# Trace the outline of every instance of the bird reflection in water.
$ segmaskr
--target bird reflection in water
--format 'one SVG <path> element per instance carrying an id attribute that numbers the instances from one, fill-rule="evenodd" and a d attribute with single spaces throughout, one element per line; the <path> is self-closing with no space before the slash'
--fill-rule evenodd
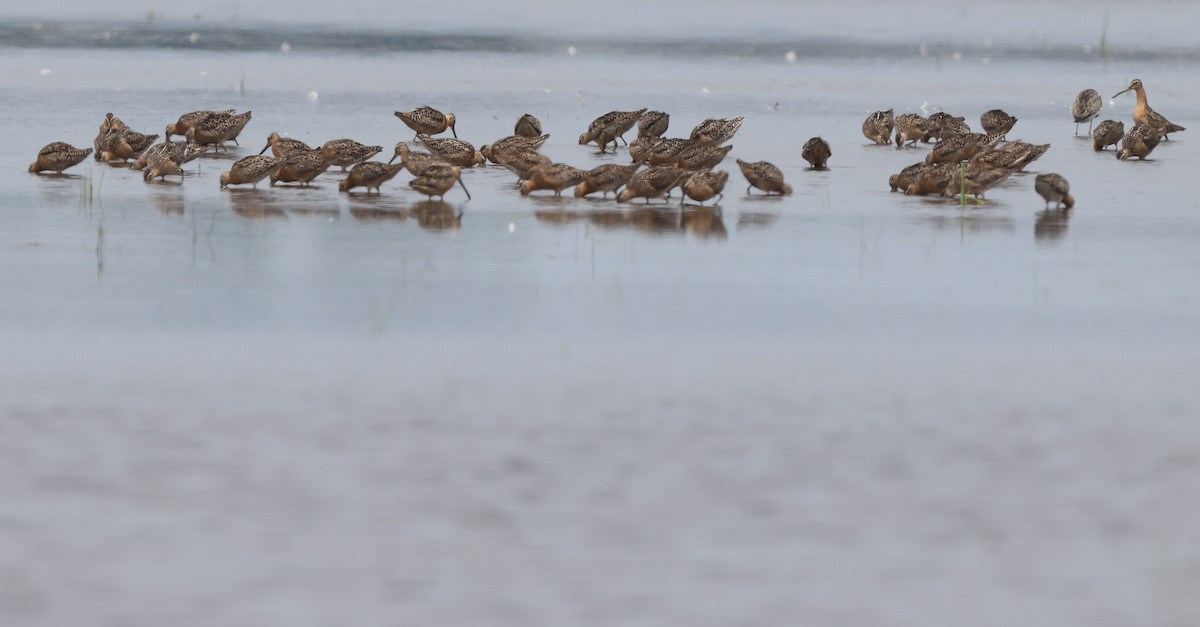
<path id="1" fill-rule="evenodd" d="M 1042 243 L 1049 243 L 1057 241 L 1064 237 L 1067 232 L 1071 209 L 1050 209 L 1039 212 L 1034 227 L 1035 240 Z"/>
<path id="2" fill-rule="evenodd" d="M 715 207 L 698 207 L 681 212 L 680 218 L 681 226 L 684 232 L 701 239 L 725 240 L 727 236 L 727 231 L 723 222 L 720 209 Z"/>
<path id="3" fill-rule="evenodd" d="M 698 207 L 681 212 L 672 208 L 638 206 L 625 210 L 579 211 L 545 210 L 535 212 L 536 219 L 543 224 L 563 226 L 578 222 L 584 222 L 605 230 L 629 229 L 651 235 L 681 235 L 687 232 L 702 238 L 725 238 L 727 234 L 719 209 L 708 207 L 704 208 Z"/>
<path id="4" fill-rule="evenodd" d="M 458 231 L 461 227 L 462 214 L 454 205 L 441 201 L 427 200 L 415 204 L 410 208 L 409 212 L 417 221 L 421 228 L 440 231 Z"/>
<path id="5" fill-rule="evenodd" d="M 169 187 L 165 187 L 158 189 L 153 189 L 150 193 L 150 198 L 151 204 L 157 208 L 163 215 L 180 215 L 184 213 L 185 209 L 185 198 L 182 186 L 177 186 Z"/>
<path id="6" fill-rule="evenodd" d="M 737 230 L 756 228 L 763 229 L 768 228 L 774 224 L 779 218 L 778 214 L 751 212 L 743 212 L 738 215 L 738 219 L 736 224 Z M 759 196 L 764 198 L 767 196 Z"/>
<path id="7" fill-rule="evenodd" d="M 1013 220 L 1010 216 L 975 210 L 960 211 L 956 209 L 953 213 L 938 212 L 938 213 L 921 217 L 920 221 L 930 225 L 939 230 L 963 232 L 1015 231 L 1015 225 Z"/>
<path id="8" fill-rule="evenodd" d="M 409 216 L 409 210 L 403 210 L 389 209 L 361 206 L 350 207 L 350 212 L 351 216 L 360 221 L 405 221 Z"/>
<path id="9" fill-rule="evenodd" d="M 229 188 L 223 197 L 235 213 L 245 218 L 250 219 L 287 218 L 286 213 L 280 208 L 273 205 L 273 197 L 270 191 L 251 188 L 247 189 L 241 188 L 237 189 Z"/>

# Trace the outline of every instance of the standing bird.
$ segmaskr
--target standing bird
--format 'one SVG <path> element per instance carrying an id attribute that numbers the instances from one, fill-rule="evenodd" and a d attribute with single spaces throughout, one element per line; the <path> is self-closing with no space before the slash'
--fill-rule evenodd
<path id="1" fill-rule="evenodd" d="M 596 191 L 602 191 L 602 197 L 606 197 L 609 192 L 616 194 L 616 190 L 627 183 L 641 166 L 636 163 L 628 166 L 622 166 L 614 164 L 603 164 L 587 172 L 584 181 L 578 184 L 575 189 L 575 197 L 584 197 Z"/>
<path id="2" fill-rule="evenodd" d="M 283 164 L 286 159 L 275 157 L 269 157 L 261 155 L 256 155 L 243 158 L 233 163 L 229 171 L 222 173 L 219 180 L 221 189 L 230 185 L 251 184 L 256 188 L 258 182 L 269 176 Z"/>
<path id="3" fill-rule="evenodd" d="M 580 136 L 578 143 L 582 146 L 594 141 L 600 146 L 602 153 L 606 151 L 606 146 L 610 141 L 614 146 L 614 151 L 618 139 L 627 144 L 622 135 L 631 129 L 636 123 L 642 114 L 648 111 L 644 108 L 634 111 L 612 111 L 597 118 L 590 124 L 587 131 Z"/>
<path id="4" fill-rule="evenodd" d="M 1103 120 L 1092 132 L 1094 151 L 1104 151 L 1110 145 L 1114 145 L 1118 144 L 1124 135 L 1125 131 L 1123 122 L 1112 120 Z"/>
<path id="5" fill-rule="evenodd" d="M 369 194 L 373 187 L 376 193 L 380 193 L 380 186 L 395 177 L 404 167 L 403 163 L 393 165 L 370 161 L 355 164 L 346 179 L 339 181 L 339 191 L 347 192 L 356 187 L 366 187 Z"/>
<path id="6" fill-rule="evenodd" d="M 717 195 L 719 202 L 723 196 L 723 191 L 729 176 L 728 171 L 721 170 L 716 172 L 707 171 L 694 173 L 683 180 L 681 187 L 682 193 L 680 205 L 683 205 L 685 199 L 690 198 L 700 202 L 703 207 L 703 203 Z"/>
<path id="7" fill-rule="evenodd" d="M 659 111 L 645 111 L 639 118 L 637 122 L 638 132 L 638 138 L 647 137 L 660 137 L 667 131 L 669 124 L 669 114 Z"/>
<path id="8" fill-rule="evenodd" d="M 484 165 L 486 161 L 481 152 L 470 143 L 463 140 L 447 138 L 434 139 L 424 134 L 419 134 L 418 139 L 430 152 L 441 160 L 453 165 L 463 167 L 470 167 L 476 165 Z"/>
<path id="9" fill-rule="evenodd" d="M 505 152 L 498 155 L 499 164 L 518 176 L 518 182 L 522 182 L 530 177 L 531 173 L 536 169 L 542 166 L 548 166 L 553 163 L 548 156 L 531 149 L 527 149 L 511 152 Z"/>
<path id="10" fill-rule="evenodd" d="M 288 156 L 296 152 L 313 150 L 312 148 L 304 142 L 298 139 L 283 137 L 276 132 L 272 132 L 267 139 L 267 143 L 263 150 L 258 153 L 261 155 L 270 149 L 275 157 L 280 158 Z"/>
<path id="11" fill-rule="evenodd" d="M 496 164 L 501 164 L 504 155 L 525 150 L 538 150 L 548 139 L 549 135 L 531 137 L 512 135 L 495 141 L 480 148 L 480 153 L 488 160 Z"/>
<path id="12" fill-rule="evenodd" d="M 583 182 L 587 176 L 588 172 L 562 163 L 556 163 L 546 166 L 541 166 L 533 169 L 522 183 L 520 189 L 521 196 L 529 195 L 533 191 L 548 189 L 553 190 L 556 197 L 560 196 L 563 189 L 577 185 Z"/>
<path id="13" fill-rule="evenodd" d="M 187 131 L 192 128 L 213 118 L 226 118 L 231 117 L 235 112 L 235 108 L 222 111 L 195 111 L 181 115 L 176 122 L 167 126 L 164 140 L 170 140 L 173 135 L 186 135 Z"/>
<path id="14" fill-rule="evenodd" d="M 323 153 L 322 149 L 316 149 L 311 151 L 294 153 L 285 158 L 283 163 L 270 176 L 271 186 L 281 182 L 297 182 L 306 187 L 314 179 L 330 167 L 331 162 Z"/>
<path id="15" fill-rule="evenodd" d="M 1086 120 L 1089 124 L 1088 134 L 1092 133 L 1092 123 L 1102 110 L 1102 100 L 1100 95 L 1095 89 L 1085 89 L 1077 95 L 1071 107 L 1071 113 L 1076 124 L 1075 135 L 1079 136 L 1078 129 L 1079 125 Z"/>
<path id="16" fill-rule="evenodd" d="M 443 132 L 449 128 L 456 139 L 457 137 L 455 126 L 456 121 L 454 114 L 450 113 L 445 114 L 428 106 L 422 106 L 412 111 L 406 112 L 395 111 L 394 115 L 398 118 L 418 135 L 435 135 Z"/>
<path id="17" fill-rule="evenodd" d="M 1019 119 L 999 109 L 994 109 L 981 114 L 981 124 L 986 134 L 998 134 L 1003 138 L 1013 127 Z"/>
<path id="18" fill-rule="evenodd" d="M 917 114 L 907 113 L 896 116 L 894 125 L 895 131 L 895 142 L 898 150 L 906 144 L 910 143 L 914 145 L 919 140 L 923 139 L 928 134 L 928 125 L 926 119 Z"/>
<path id="19" fill-rule="evenodd" d="M 434 163 L 427 168 L 422 175 L 409 181 L 409 185 L 415 190 L 430 197 L 437 196 L 444 199 L 444 194 L 457 182 L 463 189 L 469 200 L 471 197 L 467 189 L 461 180 L 461 172 L 458 167 L 444 163 Z"/>
<path id="20" fill-rule="evenodd" d="M 719 145 L 731 139 L 741 127 L 744 121 L 744 115 L 731 119 L 706 119 L 693 129 L 689 137 L 692 141 L 710 141 Z"/>
<path id="21" fill-rule="evenodd" d="M 831 150 L 827 141 L 820 137 L 813 137 L 806 142 L 802 149 L 802 156 L 810 165 L 812 170 L 816 170 L 821 171 L 829 169 L 827 163 L 831 155 Z"/>
<path id="22" fill-rule="evenodd" d="M 321 149 L 325 158 L 329 160 L 331 165 L 339 165 L 344 173 L 347 167 L 367 160 L 384 150 L 382 146 L 367 146 L 351 139 L 335 139 L 324 143 Z"/>
<path id="23" fill-rule="evenodd" d="M 894 128 L 895 120 L 892 108 L 885 111 L 877 111 L 869 115 L 863 122 L 862 129 L 863 135 L 878 145 L 887 145 L 891 143 L 891 134 Z"/>
<path id="24" fill-rule="evenodd" d="M 625 203 L 632 199 L 640 197 L 645 198 L 647 205 L 652 198 L 657 198 L 668 195 L 673 188 L 679 185 L 683 178 L 688 176 L 688 172 L 674 167 L 660 166 L 654 166 L 636 173 L 628 182 L 617 198 L 617 203 Z"/>
<path id="25" fill-rule="evenodd" d="M 703 142 L 693 142 L 678 153 L 674 165 L 683 169 L 695 171 L 700 170 L 709 170 L 718 165 L 727 155 L 732 150 L 733 146 L 729 145 L 720 146 L 701 141 Z"/>
<path id="26" fill-rule="evenodd" d="M 165 177 L 169 175 L 179 175 L 182 183 L 184 175 L 182 168 L 182 162 L 175 159 L 179 156 L 179 152 L 168 150 L 155 151 L 148 159 L 147 165 L 143 171 L 143 175 L 144 181 L 150 181 L 157 178 L 165 181 Z"/>
<path id="27" fill-rule="evenodd" d="M 533 115 L 526 113 L 518 119 L 515 125 L 513 134 L 516 136 L 536 138 L 543 134 L 541 122 Z"/>
<path id="28" fill-rule="evenodd" d="M 63 142 L 54 142 L 45 146 L 39 151 L 36 161 L 31 164 L 27 170 L 31 173 L 38 173 L 49 170 L 61 174 L 64 170 L 80 163 L 93 152 L 93 148 L 80 149 Z"/>
<path id="29" fill-rule="evenodd" d="M 737 163 L 748 183 L 747 194 L 751 194 L 750 189 L 754 187 L 763 190 L 769 196 L 772 192 L 782 195 L 792 195 L 792 187 L 784 182 L 782 171 L 774 165 L 766 161 L 748 162 L 738 159 Z"/>
<path id="30" fill-rule="evenodd" d="M 391 164 L 395 159 L 400 158 L 405 169 L 414 176 L 421 176 L 428 167 L 438 160 L 434 156 L 426 153 L 412 152 L 405 142 L 398 142 L 394 149 L 394 154 L 388 163 Z"/>
<path id="31" fill-rule="evenodd" d="M 1046 173 L 1037 175 L 1035 182 L 1035 190 L 1046 202 L 1046 209 L 1050 203 L 1054 202 L 1057 208 L 1064 206 L 1068 209 L 1073 207 L 1074 201 L 1069 192 L 1070 186 L 1066 179 L 1057 173 Z"/>
<path id="32" fill-rule="evenodd" d="M 1115 94 L 1113 98 L 1131 90 L 1135 91 L 1138 100 L 1133 112 L 1134 125 L 1145 126 L 1155 130 L 1162 139 L 1167 139 L 1168 133 L 1184 131 L 1184 127 L 1171 123 L 1163 116 L 1152 109 L 1148 104 L 1144 88 L 1140 79 L 1134 79 L 1127 88 Z"/>
<path id="33" fill-rule="evenodd" d="M 1126 160 L 1132 157 L 1136 157 L 1143 160 L 1153 151 L 1160 141 L 1160 135 L 1155 129 L 1136 123 L 1121 140 L 1120 148 L 1117 153 L 1117 159 Z"/>

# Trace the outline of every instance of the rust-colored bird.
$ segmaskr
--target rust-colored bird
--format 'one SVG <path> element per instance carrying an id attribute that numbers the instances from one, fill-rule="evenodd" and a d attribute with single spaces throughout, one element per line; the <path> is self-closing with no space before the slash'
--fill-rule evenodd
<path id="1" fill-rule="evenodd" d="M 65 170 L 81 162 L 93 152 L 93 148 L 80 149 L 63 142 L 53 142 L 43 147 L 39 152 L 36 160 L 28 168 L 29 173 L 40 173 L 44 171 L 51 171 L 60 174 Z"/>
<path id="2" fill-rule="evenodd" d="M 380 186 L 395 177 L 404 167 L 403 163 L 392 165 L 379 162 L 369 161 L 355 164 L 351 169 L 346 179 L 339 181 L 339 191 L 347 192 L 356 187 L 366 187 L 369 194 L 373 187 L 377 193 L 381 193 Z"/>

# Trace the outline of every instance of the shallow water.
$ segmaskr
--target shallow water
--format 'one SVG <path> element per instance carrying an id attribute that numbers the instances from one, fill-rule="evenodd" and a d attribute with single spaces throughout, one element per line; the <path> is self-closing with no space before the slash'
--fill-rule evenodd
<path id="1" fill-rule="evenodd" d="M 661 624 L 1194 625 L 1199 617 L 1200 554 L 1192 540 L 1198 492 L 1200 281 L 1200 224 L 1188 177 L 1200 164 L 1190 132 L 1179 133 L 1144 162 L 1122 163 L 1075 137 L 1066 106 L 1086 86 L 1109 96 L 1140 76 L 1156 109 L 1194 130 L 1200 93 L 1186 35 L 1171 33 L 1115 58 L 1017 54 L 1032 35 L 1014 16 L 991 21 L 1006 55 L 957 45 L 921 54 L 919 35 L 885 37 L 884 18 L 864 28 L 860 55 L 689 53 L 687 47 L 638 49 L 639 28 L 611 52 L 483 49 L 383 52 L 355 47 L 231 52 L 154 47 L 9 46 L 0 57 L 0 96 L 14 124 L 0 148 L 0 345 L 0 617 L 5 624 Z M 316 144 L 340 136 L 390 146 L 412 136 L 390 113 L 427 103 L 457 113 L 459 136 L 481 145 L 508 133 L 520 113 L 535 113 L 552 135 L 545 153 L 580 167 L 627 159 L 576 145 L 575 138 L 597 114 L 646 106 L 671 112 L 671 135 L 683 135 L 704 117 L 747 116 L 729 162 L 730 184 L 717 209 L 519 196 L 502 168 L 473 169 L 443 203 L 428 203 L 399 176 L 377 196 L 337 194 L 335 171 L 309 189 L 218 190 L 218 174 L 275 130 Z M 980 112 L 999 106 L 1021 119 L 1011 136 L 1055 147 L 974 207 L 889 193 L 886 178 L 926 153 L 867 145 L 858 128 L 870 110 Z M 255 111 L 236 153 L 201 159 L 181 182 L 144 184 L 137 174 L 89 161 L 58 178 L 24 172 L 40 145 L 61 139 L 88 146 L 106 110 L 140 130 L 157 131 L 186 110 L 230 107 Z M 789 199 L 747 197 L 732 157 L 773 160 L 797 190 Z M 1071 181 L 1076 210 L 1049 214 L 1032 188 L 1033 171 L 1058 171 Z M 818 133 L 832 144 L 831 172 L 805 172 L 799 146 Z M 1063 35 L 1064 49 L 1094 44 L 1095 17 Z M 489 34 L 489 10 L 479 6 L 460 27 L 470 35 Z M 202 21 L 265 19 L 234 3 Z M 1133 96 L 1107 101 L 1104 117 L 1129 120 Z M 1114 41 L 1142 24 L 1113 8 Z M 543 16 L 569 39 L 584 30 L 561 14 Z M 835 25 L 852 21 L 851 7 L 813 17 Z M 908 55 L 880 54 L 879 41 L 911 43 Z M 1068 3 L 1048 8 L 1051 16 L 1097 7 Z M 727 15 L 731 39 L 753 30 Z M 779 26 L 780 46 L 805 27 Z M 709 21 L 692 15 L 679 22 L 703 30 Z"/>

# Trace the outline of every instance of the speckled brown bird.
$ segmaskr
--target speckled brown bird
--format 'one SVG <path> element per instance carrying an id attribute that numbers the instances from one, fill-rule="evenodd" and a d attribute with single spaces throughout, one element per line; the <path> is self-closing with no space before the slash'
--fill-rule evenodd
<path id="1" fill-rule="evenodd" d="M 1160 142 L 1161 137 L 1155 129 L 1136 123 L 1123 137 L 1117 155 L 1118 160 L 1126 160 L 1134 157 L 1144 161 Z"/>
<path id="2" fill-rule="evenodd" d="M 583 182 L 587 176 L 588 172 L 562 163 L 555 163 L 547 166 L 540 166 L 532 170 L 527 178 L 521 183 L 520 190 L 521 195 L 528 195 L 533 191 L 549 189 L 553 191 L 556 197 L 560 196 L 563 189 L 575 186 Z"/>
<path id="3" fill-rule="evenodd" d="M 281 136 L 279 133 L 272 132 L 268 137 L 266 146 L 260 151 L 260 155 L 264 153 L 269 149 L 275 157 L 280 158 L 285 157 L 297 152 L 313 150 L 311 146 L 300 140 Z"/>
<path id="4" fill-rule="evenodd" d="M 1134 79 L 1127 88 L 1115 94 L 1113 98 L 1131 90 L 1135 91 L 1138 100 L 1133 112 L 1134 124 L 1148 127 L 1156 132 L 1160 139 L 1166 140 L 1168 135 L 1173 132 L 1179 132 L 1187 130 L 1183 127 L 1172 123 L 1149 106 L 1144 87 L 1140 79 Z"/>
<path id="5" fill-rule="evenodd" d="M 941 191 L 943 196 L 953 198 L 965 194 L 972 195 L 978 199 L 984 199 L 985 192 L 1008 178 L 1015 170 L 1000 168 L 990 168 L 969 164 L 956 173 Z"/>
<path id="6" fill-rule="evenodd" d="M 542 135 L 532 137 L 513 135 L 497 140 L 480 148 L 480 153 L 489 161 L 496 164 L 502 163 L 500 157 L 504 154 L 527 150 L 538 150 L 548 139 L 550 135 Z"/>
<path id="7" fill-rule="evenodd" d="M 639 138 L 646 137 L 660 137 L 668 130 L 670 115 L 660 111 L 646 111 L 639 116 L 637 123 Z"/>
<path id="8" fill-rule="evenodd" d="M 820 137 L 812 137 L 802 146 L 802 158 L 809 163 L 812 170 L 828 170 L 828 161 L 831 156 L 831 150 L 827 141 Z"/>
<path id="9" fill-rule="evenodd" d="M 389 160 L 389 164 L 399 158 L 407 171 L 414 176 L 421 176 L 428 167 L 437 161 L 436 157 L 430 154 L 411 151 L 405 142 L 400 142 L 395 145 L 393 157 Z"/>
<path id="10" fill-rule="evenodd" d="M 298 183 L 302 186 L 308 186 L 311 181 L 324 172 L 332 165 L 330 160 L 326 157 L 321 149 L 316 149 L 311 151 L 294 153 L 284 158 L 284 162 L 270 175 L 270 184 L 273 188 L 277 183 Z"/>
<path id="11" fill-rule="evenodd" d="M 175 135 L 185 135 L 188 130 L 202 123 L 210 122 L 213 118 L 226 118 L 230 117 L 236 112 L 235 108 L 221 111 L 195 111 L 181 115 L 175 123 L 169 124 L 166 128 L 164 139 L 168 140 Z"/>
<path id="12" fill-rule="evenodd" d="M 925 132 L 920 141 L 927 143 L 935 140 L 939 141 L 971 133 L 971 129 L 963 116 L 955 116 L 946 112 L 936 112 L 921 121 Z"/>
<path id="13" fill-rule="evenodd" d="M 526 113 L 519 118 L 515 124 L 513 133 L 515 136 L 535 138 L 543 135 L 542 126 L 541 122 L 533 115 Z"/>
<path id="14" fill-rule="evenodd" d="M 395 177 L 404 167 L 403 163 L 393 165 L 380 162 L 369 161 L 355 164 L 348 174 L 347 178 L 339 181 L 339 191 L 347 192 L 356 187 L 366 187 L 369 194 L 373 187 L 377 193 L 381 193 L 380 186 Z"/>
<path id="15" fill-rule="evenodd" d="M 526 180 L 535 169 L 542 166 L 552 165 L 552 160 L 547 156 L 534 150 L 521 150 L 513 152 L 504 152 L 499 155 L 501 165 L 518 176 L 518 183 Z"/>
<path id="16" fill-rule="evenodd" d="M 455 126 L 456 122 L 454 114 L 450 113 L 445 114 L 431 107 L 423 106 L 412 111 L 404 112 L 397 111 L 393 114 L 418 135 L 422 134 L 430 136 L 440 134 L 449 128 L 456 139 L 457 137 Z"/>
<path id="17" fill-rule="evenodd" d="M 925 137 L 928 129 L 925 119 L 921 115 L 910 113 L 905 113 L 895 117 L 895 142 L 898 150 L 906 145 L 915 145 L 915 143 Z"/>
<path id="18" fill-rule="evenodd" d="M 1102 100 L 1100 95 L 1095 89 L 1084 89 L 1076 97 L 1071 107 L 1071 112 L 1076 126 L 1075 135 L 1079 136 L 1079 125 L 1086 120 L 1089 124 L 1088 134 L 1093 133 L 1092 123 L 1102 110 Z"/>
<path id="19" fill-rule="evenodd" d="M 645 152 L 644 162 L 654 166 L 675 165 L 678 161 L 679 155 L 693 144 L 691 140 L 679 138 L 644 138 L 648 144 L 648 148 Z"/>
<path id="20" fill-rule="evenodd" d="M 578 141 L 579 145 L 585 145 L 592 142 L 596 142 L 602 153 L 606 151 L 607 144 L 612 142 L 615 151 L 617 139 L 627 144 L 623 137 L 624 133 L 628 132 L 637 122 L 640 116 L 648 110 L 644 108 L 634 111 L 612 111 L 599 117 L 592 121 L 586 132 L 581 135 Z"/>
<path id="21" fill-rule="evenodd" d="M 322 147 L 323 156 L 330 161 L 331 165 L 340 166 L 344 173 L 349 166 L 365 161 L 384 150 L 382 146 L 369 146 L 350 139 L 343 138 L 327 141 Z"/>
<path id="22" fill-rule="evenodd" d="M 63 142 L 53 142 L 43 147 L 39 152 L 35 161 L 28 168 L 29 173 L 40 173 L 44 171 L 50 171 L 60 174 L 66 169 L 78 164 L 93 152 L 92 148 L 80 149 Z"/>
<path id="23" fill-rule="evenodd" d="M 437 196 L 443 199 L 445 194 L 457 182 L 463 189 L 469 200 L 471 196 L 461 179 L 461 171 L 459 167 L 444 163 L 434 163 L 427 168 L 422 175 L 409 181 L 410 187 L 417 191 L 430 197 Z"/>
<path id="24" fill-rule="evenodd" d="M 624 203 L 636 198 L 644 198 L 648 204 L 651 199 L 669 196 L 671 190 L 679 185 L 688 172 L 678 168 L 663 166 L 654 166 L 635 173 L 618 195 L 617 202 Z"/>
<path id="25" fill-rule="evenodd" d="M 130 169 L 137 170 L 143 170 L 148 166 L 149 158 L 161 150 L 167 152 L 167 157 L 181 166 L 195 159 L 208 150 L 209 147 L 185 142 L 175 142 L 165 141 L 148 148 L 135 160 L 130 165 Z"/>
<path id="26" fill-rule="evenodd" d="M 894 128 L 895 120 L 892 108 L 885 111 L 877 111 L 869 115 L 864 121 L 862 125 L 862 131 L 865 137 L 869 139 L 878 145 L 887 145 L 891 143 L 891 135 Z"/>
<path id="27" fill-rule="evenodd" d="M 1045 200 L 1047 209 L 1052 201 L 1057 207 L 1064 206 L 1068 209 L 1073 208 L 1074 200 L 1069 193 L 1070 187 L 1066 179 L 1057 173 L 1044 173 L 1037 175 L 1035 182 L 1035 191 Z"/>
<path id="28" fill-rule="evenodd" d="M 242 158 L 232 164 L 229 171 L 222 173 L 219 179 L 221 189 L 231 185 L 250 184 L 256 188 L 258 182 L 269 176 L 284 163 L 285 158 L 271 157 L 260 155 L 255 155 Z"/>
<path id="29" fill-rule="evenodd" d="M 147 135 L 127 129 L 108 131 L 108 136 L 99 142 L 102 147 L 101 161 L 117 161 L 126 162 L 131 159 L 135 159 L 151 146 L 160 135 L 155 134 Z"/>
<path id="30" fill-rule="evenodd" d="M 689 139 L 693 141 L 709 141 L 719 145 L 728 141 L 741 129 L 745 119 L 743 115 L 732 119 L 706 119 L 696 126 L 691 132 Z"/>
<path id="31" fill-rule="evenodd" d="M 602 192 L 602 197 L 606 197 L 609 192 L 616 194 L 618 189 L 629 181 L 639 168 L 640 164 L 635 164 L 624 166 L 613 164 L 603 164 L 587 172 L 584 180 L 575 187 L 575 197 L 584 197 L 597 191 Z"/>
<path id="32" fill-rule="evenodd" d="M 1118 144 L 1124 135 L 1125 131 L 1123 122 L 1109 119 L 1103 121 L 1095 127 L 1092 133 L 1094 151 L 1105 151 L 1108 146 L 1114 146 Z"/>
<path id="33" fill-rule="evenodd" d="M 733 145 L 717 145 L 704 141 L 692 143 L 681 150 L 674 161 L 674 165 L 683 169 L 693 171 L 709 170 L 720 164 L 732 149 Z"/>
<path id="34" fill-rule="evenodd" d="M 728 171 L 721 170 L 714 172 L 708 171 L 696 172 L 683 179 L 681 186 L 682 195 L 680 204 L 684 204 L 684 197 L 700 202 L 702 207 L 707 200 L 717 197 L 719 202 L 723 197 L 723 191 L 729 176 Z"/>
<path id="35" fill-rule="evenodd" d="M 994 109 L 986 112 L 981 115 L 981 125 L 985 133 L 992 134 L 998 134 L 1003 138 L 1013 127 L 1019 119 L 999 109 Z"/>
<path id="36" fill-rule="evenodd" d="M 781 195 L 792 195 L 792 187 L 784 182 L 784 177 L 782 171 L 774 165 L 766 161 L 748 162 L 738 159 L 737 163 L 748 183 L 747 194 L 751 195 L 751 187 L 763 190 L 768 195 L 775 193 Z"/>
<path id="37" fill-rule="evenodd" d="M 146 168 L 143 171 L 143 179 L 148 182 L 157 179 L 164 180 L 168 176 L 179 176 L 182 182 L 184 175 L 181 163 L 174 160 L 172 151 L 156 151 L 148 157 Z"/>
<path id="38" fill-rule="evenodd" d="M 442 139 L 436 139 L 424 134 L 419 134 L 417 139 L 434 155 L 440 160 L 459 167 L 469 167 L 477 165 L 483 165 L 486 161 L 482 154 L 469 142 L 463 140 L 446 138 Z"/>

